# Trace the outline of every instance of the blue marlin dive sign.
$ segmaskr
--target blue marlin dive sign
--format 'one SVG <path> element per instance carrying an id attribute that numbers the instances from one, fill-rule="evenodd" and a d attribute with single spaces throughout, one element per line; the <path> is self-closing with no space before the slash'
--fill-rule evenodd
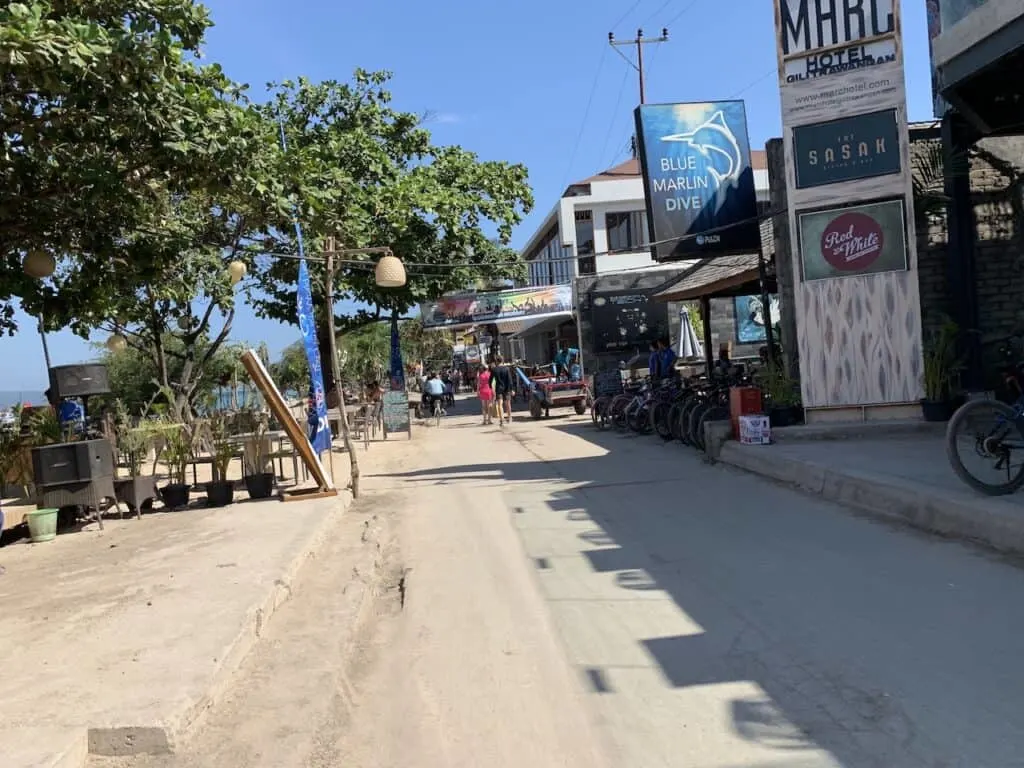
<path id="1" fill-rule="evenodd" d="M 744 101 L 646 105 L 637 108 L 635 115 L 651 236 L 653 257 L 659 261 L 742 253 L 756 253 L 760 247 L 760 233 Z"/>

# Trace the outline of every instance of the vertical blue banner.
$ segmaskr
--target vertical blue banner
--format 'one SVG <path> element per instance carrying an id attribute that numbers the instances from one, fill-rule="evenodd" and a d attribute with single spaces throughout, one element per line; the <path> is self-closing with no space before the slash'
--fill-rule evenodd
<path id="1" fill-rule="evenodd" d="M 406 392 L 404 365 L 401 350 L 400 341 L 399 326 L 397 317 L 393 314 L 391 320 L 391 339 L 390 362 L 390 387 L 391 391 L 395 391 Z"/>
<path id="2" fill-rule="evenodd" d="M 299 326 L 302 333 L 310 374 L 310 384 L 308 404 L 308 437 L 313 450 L 319 454 L 330 450 L 332 438 L 329 423 L 320 356 L 317 338 L 310 279 L 305 259 L 300 260 L 297 291 L 297 306 Z M 336 382 L 336 386 L 340 387 L 342 382 Z"/>

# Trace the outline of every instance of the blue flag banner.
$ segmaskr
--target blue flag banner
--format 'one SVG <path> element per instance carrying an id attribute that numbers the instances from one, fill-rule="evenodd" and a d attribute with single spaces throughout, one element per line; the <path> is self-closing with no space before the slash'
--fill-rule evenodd
<path id="1" fill-rule="evenodd" d="M 398 320 L 393 314 L 391 321 L 390 383 L 390 391 L 395 391 L 406 392 L 405 373 L 400 343 L 400 338 Z"/>
<path id="2" fill-rule="evenodd" d="M 319 454 L 330 450 L 332 440 L 323 381 L 321 361 L 317 339 L 310 279 L 306 261 L 300 260 L 297 291 L 297 305 L 298 319 L 304 343 L 310 374 L 310 384 L 308 404 L 308 437 L 315 453 Z"/>

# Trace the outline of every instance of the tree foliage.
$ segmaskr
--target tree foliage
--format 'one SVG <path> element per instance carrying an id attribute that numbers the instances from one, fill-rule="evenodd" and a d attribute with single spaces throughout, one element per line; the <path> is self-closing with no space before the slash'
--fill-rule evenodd
<path id="1" fill-rule="evenodd" d="M 114 265 L 132 264 L 134 270 L 160 270 L 164 263 L 139 260 L 160 255 L 135 249 L 130 263 L 125 258 L 125 241 L 134 242 L 138 233 L 160 229 L 160 208 L 178 195 L 241 188 L 254 140 L 252 112 L 238 101 L 240 93 L 217 65 L 199 66 L 196 59 L 209 20 L 206 9 L 192 0 L 26 0 L 0 6 L 0 297 L 0 326 L 13 331 L 11 298 L 26 297 L 30 311 L 38 308 L 37 285 L 23 274 L 20 262 L 27 251 L 40 248 L 56 256 L 65 275 L 75 276 L 100 270 L 100 277 L 68 287 L 61 298 L 61 316 L 101 313 L 112 293 L 105 278 Z"/>
<path id="2" fill-rule="evenodd" d="M 371 259 L 343 255 L 335 284 L 336 297 L 369 304 L 374 310 L 340 320 L 340 327 L 350 327 L 395 312 L 402 314 L 418 303 L 464 287 L 483 275 L 491 280 L 520 278 L 525 271 L 515 252 L 507 247 L 513 228 L 533 206 L 525 166 L 481 159 L 463 148 L 434 146 L 419 116 L 392 108 L 388 73 L 356 70 L 352 83 L 287 81 L 273 87 L 273 98 L 265 107 L 267 118 L 283 125 L 289 147 L 284 163 L 289 188 L 310 249 L 319 248 L 327 236 L 336 236 L 338 249 L 387 246 L 408 264 L 408 284 L 399 290 L 376 287 Z M 263 315 L 294 324 L 296 265 L 291 259 L 268 260 L 257 275 L 264 295 L 256 304 Z M 280 221 L 267 248 L 272 252 L 296 254 L 297 247 L 289 221 Z M 324 277 L 322 265 L 310 263 L 316 305 L 322 305 Z"/>

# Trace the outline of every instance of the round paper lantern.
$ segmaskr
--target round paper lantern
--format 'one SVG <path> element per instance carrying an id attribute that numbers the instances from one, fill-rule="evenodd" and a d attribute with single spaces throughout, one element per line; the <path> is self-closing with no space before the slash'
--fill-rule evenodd
<path id="1" fill-rule="evenodd" d="M 395 256 L 390 254 L 382 257 L 377 263 L 375 270 L 375 280 L 377 286 L 387 288 L 397 288 L 406 285 L 406 270 L 401 260 Z"/>
<path id="2" fill-rule="evenodd" d="M 127 340 L 122 334 L 112 334 L 107 340 L 105 345 L 108 350 L 112 352 L 120 352 L 127 348 Z"/>
<path id="3" fill-rule="evenodd" d="M 32 250 L 24 257 L 23 264 L 23 270 L 29 276 L 35 279 L 42 279 L 50 276 L 55 272 L 56 266 L 55 258 L 50 253 L 40 250 Z"/>
<path id="4" fill-rule="evenodd" d="M 228 274 L 232 285 L 239 283 L 244 278 L 247 273 L 247 267 L 245 263 L 237 260 L 230 263 L 228 267 Z"/>

